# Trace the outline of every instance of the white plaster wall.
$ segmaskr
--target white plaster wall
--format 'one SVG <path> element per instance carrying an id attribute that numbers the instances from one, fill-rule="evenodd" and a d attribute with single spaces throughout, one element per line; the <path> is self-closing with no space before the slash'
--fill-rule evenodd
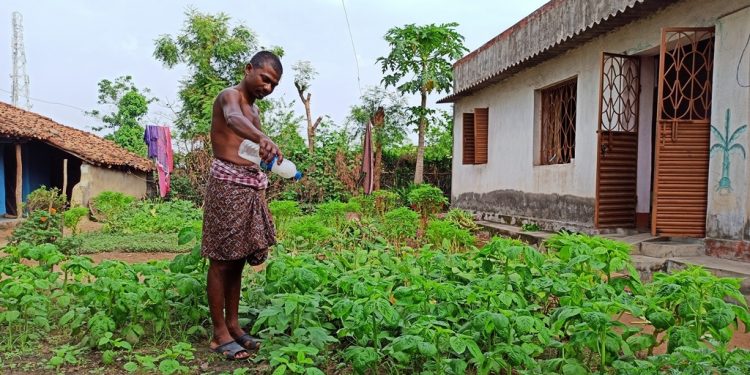
<path id="1" fill-rule="evenodd" d="M 750 84 L 750 50 L 746 50 L 741 62 L 741 54 L 750 34 L 750 7 L 719 19 L 716 25 L 715 66 L 711 123 L 722 135 L 726 134 L 727 111 L 729 111 L 729 135 L 740 127 L 749 123 L 750 111 L 750 88 L 740 86 Z M 750 155 L 748 144 L 748 133 L 746 129 L 734 143 L 741 145 L 748 155 L 744 158 L 742 152 L 736 151 L 729 153 L 730 170 L 728 176 L 731 182 L 731 189 L 719 189 L 719 182 L 722 176 L 722 165 L 725 155 L 721 152 L 713 152 L 710 159 L 709 176 L 709 194 L 707 218 L 707 237 L 728 239 L 742 239 L 748 215 L 750 200 L 748 196 L 748 164 L 747 159 Z M 719 144 L 720 138 L 712 132 L 710 145 Z"/>
<path id="2" fill-rule="evenodd" d="M 72 205 L 82 205 L 87 206 L 90 199 L 105 191 L 110 191 L 119 192 L 140 199 L 146 196 L 147 189 L 146 174 L 142 172 L 131 173 L 113 169 L 103 168 L 84 163 L 81 166 L 81 177 L 80 182 L 73 187 L 71 202 Z"/>
<path id="3" fill-rule="evenodd" d="M 558 57 L 526 70 L 455 103 L 454 149 L 452 183 L 452 196 L 457 197 L 466 192 L 483 193 L 505 189 L 519 190 L 525 192 L 568 195 L 594 199 L 596 184 L 596 138 L 601 52 L 609 52 L 629 54 L 652 53 L 661 42 L 661 28 L 673 26 L 696 27 L 715 26 L 720 16 L 750 5 L 750 0 L 687 0 L 671 6 L 651 16 L 610 32 Z M 577 75 L 576 159 L 570 164 L 547 166 L 534 166 L 535 138 L 535 91 Z M 489 156 L 487 165 L 462 165 L 462 128 L 461 113 L 471 112 L 478 107 L 489 107 Z M 641 112 L 652 105 L 650 101 L 641 105 Z M 645 194 L 645 182 L 640 185 L 639 193 Z M 729 72 L 716 70 L 718 74 L 734 74 L 734 70 Z M 646 156 L 639 150 L 639 156 Z M 645 205 L 648 199 L 638 205 Z"/>
<path id="4" fill-rule="evenodd" d="M 655 65 L 653 56 L 648 55 L 641 58 L 641 70 L 640 81 L 641 85 L 640 96 L 638 135 L 637 194 L 637 198 L 636 213 L 649 213 L 651 204 L 651 175 L 653 167 L 652 162 L 653 149 L 652 138 L 654 110 L 653 106 L 654 94 L 654 89 L 657 82 L 655 75 L 659 69 Z"/>

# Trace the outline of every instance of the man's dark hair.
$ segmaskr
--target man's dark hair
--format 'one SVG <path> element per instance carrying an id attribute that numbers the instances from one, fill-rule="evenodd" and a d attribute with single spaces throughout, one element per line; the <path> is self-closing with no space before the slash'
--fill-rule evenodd
<path id="1" fill-rule="evenodd" d="M 269 65 L 280 75 L 284 74 L 283 73 L 283 68 L 279 58 L 277 55 L 269 51 L 264 50 L 256 53 L 250 60 L 249 63 L 254 67 L 259 67 Z"/>

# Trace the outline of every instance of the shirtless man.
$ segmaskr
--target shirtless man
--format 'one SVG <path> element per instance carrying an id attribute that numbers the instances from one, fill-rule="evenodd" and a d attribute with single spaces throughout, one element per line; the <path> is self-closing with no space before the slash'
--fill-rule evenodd
<path id="1" fill-rule="evenodd" d="M 213 335 L 210 345 L 212 351 L 223 354 L 228 359 L 243 359 L 249 357 L 251 351 L 259 349 L 259 342 L 241 329 L 239 322 L 238 311 L 241 288 L 241 275 L 246 262 L 253 266 L 262 264 L 267 258 L 268 248 L 276 243 L 274 227 L 265 199 L 265 189 L 268 183 L 266 175 L 254 164 L 240 157 L 238 152 L 241 141 L 248 139 L 260 145 L 260 158 L 270 163 L 275 155 L 281 163 L 283 156 L 276 144 L 262 132 L 258 109 L 254 102 L 272 93 L 283 73 L 283 68 L 277 56 L 270 52 L 262 51 L 253 56 L 246 66 L 244 79 L 237 85 L 223 90 L 214 101 L 210 136 L 214 158 L 211 167 L 204 205 L 204 219 L 201 255 L 209 259 L 207 282 L 208 301 L 213 327 Z"/>

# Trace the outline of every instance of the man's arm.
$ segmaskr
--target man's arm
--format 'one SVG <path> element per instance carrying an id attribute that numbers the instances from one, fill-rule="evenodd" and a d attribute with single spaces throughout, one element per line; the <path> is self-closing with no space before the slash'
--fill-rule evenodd
<path id="1" fill-rule="evenodd" d="M 245 139 L 248 139 L 258 144 L 260 156 L 265 162 L 270 162 L 274 156 L 278 156 L 279 163 L 283 160 L 283 156 L 277 145 L 267 136 L 254 125 L 243 113 L 240 104 L 241 97 L 240 93 L 233 89 L 229 89 L 222 92 L 219 96 L 219 101 L 227 126 L 236 134 Z"/>

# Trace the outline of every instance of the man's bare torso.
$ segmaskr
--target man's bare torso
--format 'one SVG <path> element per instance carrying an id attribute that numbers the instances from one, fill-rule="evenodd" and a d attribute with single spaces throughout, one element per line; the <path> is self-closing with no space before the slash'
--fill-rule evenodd
<path id="1" fill-rule="evenodd" d="M 235 133 L 228 125 L 226 120 L 219 100 L 224 93 L 228 90 L 234 90 L 239 91 L 241 99 L 240 102 L 240 107 L 244 116 L 250 120 L 252 124 L 260 130 L 261 129 L 259 116 L 257 107 L 253 104 L 250 104 L 243 93 L 235 87 L 230 87 L 219 94 L 213 105 L 210 136 L 213 153 L 215 158 L 239 165 L 253 165 L 250 161 L 244 159 L 239 156 L 238 151 L 241 143 L 244 139 Z"/>

